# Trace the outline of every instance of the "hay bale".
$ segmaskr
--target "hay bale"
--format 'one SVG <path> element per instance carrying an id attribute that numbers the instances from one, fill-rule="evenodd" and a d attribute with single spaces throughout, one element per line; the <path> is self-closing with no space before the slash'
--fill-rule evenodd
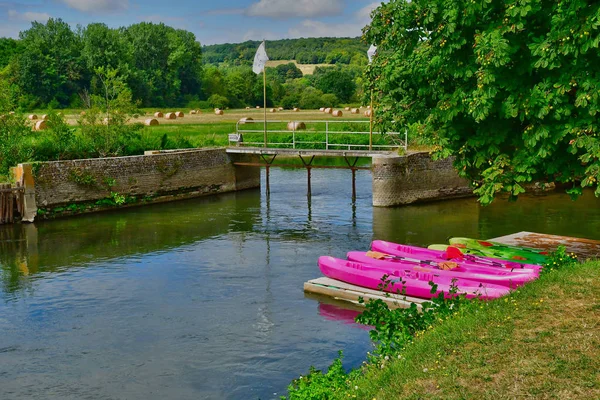
<path id="1" fill-rule="evenodd" d="M 292 121 L 287 124 L 287 129 L 291 131 L 306 130 L 306 124 L 303 122 Z"/>
<path id="2" fill-rule="evenodd" d="M 278 110 L 279 111 L 284 111 L 284 108 L 283 107 L 279 107 Z"/>
<path id="3" fill-rule="evenodd" d="M 345 111 L 349 111 L 352 109 L 349 107 L 345 107 L 344 111 L 345 109 Z"/>
<path id="4" fill-rule="evenodd" d="M 49 115 L 45 114 L 43 116 L 42 114 L 41 120 L 47 121 L 49 117 L 47 116 Z"/>
<path id="5" fill-rule="evenodd" d="M 335 117 L 341 117 L 343 116 L 343 112 L 340 110 L 337 110 L 333 111 L 332 115 Z"/>
<path id="6" fill-rule="evenodd" d="M 372 111 L 371 110 L 367 110 L 364 112 L 364 116 L 367 117 L 371 117 L 372 113 Z"/>
<path id="7" fill-rule="evenodd" d="M 367 109 L 370 110 L 371 108 L 370 104 L 368 107 L 367 105 Z"/>
<path id="8" fill-rule="evenodd" d="M 180 111 L 176 111 L 178 112 L 175 112 L 176 117 L 181 118 L 185 117 L 184 116 L 184 113 Z"/>
<path id="9" fill-rule="evenodd" d="M 197 110 L 190 110 L 189 114 L 192 115 L 196 115 L 198 113 Z"/>
<path id="10" fill-rule="evenodd" d="M 224 114 L 223 110 L 217 110 L 219 109 L 215 110 L 215 115 L 224 115 Z"/>
<path id="11" fill-rule="evenodd" d="M 293 108 L 294 113 L 295 112 L 299 112 L 300 111 L 299 108 Z"/>
<path id="12" fill-rule="evenodd" d="M 324 106 L 323 108 L 322 106 L 319 110 L 320 112 L 324 112 L 325 110 Z"/>
<path id="13" fill-rule="evenodd" d="M 360 110 L 358 108 L 355 108 L 351 109 L 351 114 L 360 114 Z"/>
<path id="14" fill-rule="evenodd" d="M 80 114 L 80 116 L 85 116 L 86 114 L 85 110 L 84 112 L 83 110 Z"/>
<path id="15" fill-rule="evenodd" d="M 146 119 L 144 123 L 147 126 L 157 126 L 159 125 L 159 121 L 157 119 L 151 118 L 150 119 Z"/>
<path id="16" fill-rule="evenodd" d="M 165 114 L 164 118 L 168 120 L 175 120 L 177 118 L 175 114 L 175 113 L 170 112 L 172 113 L 169 113 Z"/>
<path id="17" fill-rule="evenodd" d="M 251 108 L 248 106 L 247 105 L 246 110 L 249 110 Z"/>
<path id="18" fill-rule="evenodd" d="M 161 112 L 155 112 L 154 115 L 155 118 L 163 118 L 164 116 L 165 115 Z"/>
<path id="19" fill-rule="evenodd" d="M 332 114 L 333 113 L 333 109 L 331 108 L 325 108 L 324 112 L 328 114 Z"/>
<path id="20" fill-rule="evenodd" d="M 277 110 L 273 108 L 272 107 L 269 111 L 270 113 L 274 113 L 278 111 Z"/>
<path id="21" fill-rule="evenodd" d="M 256 109 L 260 109 L 261 107 L 260 106 L 256 106 Z"/>
<path id="22" fill-rule="evenodd" d="M 38 118 L 38 116 L 34 114 L 32 114 L 28 116 L 28 119 L 31 120 L 37 120 Z"/>
<path id="23" fill-rule="evenodd" d="M 47 122 L 44 120 L 40 120 L 38 121 L 37 121 L 34 127 L 34 131 L 42 131 L 46 129 L 47 129 Z"/>
<path id="24" fill-rule="evenodd" d="M 240 125 L 241 124 L 245 124 L 254 123 L 254 122 L 253 118 L 249 117 L 246 117 L 242 118 L 238 121 Z"/>

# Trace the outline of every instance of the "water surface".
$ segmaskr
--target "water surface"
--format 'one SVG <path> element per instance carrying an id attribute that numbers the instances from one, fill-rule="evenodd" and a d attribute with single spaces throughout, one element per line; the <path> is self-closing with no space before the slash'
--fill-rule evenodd
<path id="1" fill-rule="evenodd" d="M 423 245 L 443 242 L 451 235 L 487 238 L 525 230 L 598 239 L 600 228 L 600 204 L 589 192 L 575 204 L 565 194 L 523 198 L 516 203 L 499 202 L 481 209 L 472 198 L 392 209 L 371 208 L 371 177 L 367 171 L 358 171 L 358 200 L 352 205 L 350 172 L 338 170 L 313 170 L 313 200 L 307 201 L 305 171 L 272 169 L 270 198 L 257 190 L 28 225 L 0 226 L 0 399 L 271 399 L 283 394 L 288 383 L 313 365 L 325 369 L 340 350 L 344 350 L 346 366 L 358 366 L 371 348 L 366 330 L 348 322 L 353 313 L 341 313 L 336 321 L 335 309 L 303 295 L 303 282 L 321 276 L 316 265 L 317 256 L 327 254 L 343 257 L 348 250 L 366 249 L 373 238 Z"/>

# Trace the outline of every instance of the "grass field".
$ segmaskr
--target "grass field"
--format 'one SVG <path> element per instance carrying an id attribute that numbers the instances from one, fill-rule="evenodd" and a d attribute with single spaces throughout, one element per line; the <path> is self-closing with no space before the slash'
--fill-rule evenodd
<path id="1" fill-rule="evenodd" d="M 507 298 L 482 304 L 458 315 L 421 336 L 403 352 L 400 360 L 392 360 L 383 368 L 371 368 L 355 385 L 352 395 L 361 399 L 511 399 L 524 398 L 547 399 L 600 399 L 600 262 L 592 261 L 545 275 Z M 339 398 L 348 398 L 350 394 L 345 393 Z"/>
<path id="2" fill-rule="evenodd" d="M 143 132 L 151 137 L 160 137 L 164 136 L 187 139 L 194 147 L 228 146 L 228 134 L 236 132 L 236 123 L 243 118 L 252 118 L 255 122 L 240 126 L 241 130 L 256 131 L 243 133 L 245 143 L 263 144 L 263 127 L 264 109 L 226 109 L 223 116 L 215 115 L 214 110 L 201 110 L 199 114 L 190 114 L 188 109 L 143 109 L 142 113 L 131 119 L 129 123 L 144 123 L 145 119 L 153 118 L 154 113 L 159 111 L 165 114 L 169 112 L 182 111 L 185 117 L 169 120 L 158 117 L 159 125 L 145 128 Z M 269 144 L 280 143 L 271 147 L 291 147 L 294 140 L 299 148 L 324 148 L 323 144 L 316 144 L 326 140 L 325 131 L 352 132 L 364 132 L 364 135 L 345 133 L 330 133 L 328 139 L 333 145 L 332 149 L 348 149 L 334 144 L 353 144 L 368 145 L 369 119 L 360 114 L 352 114 L 346 110 L 341 118 L 315 110 L 301 110 L 297 112 L 290 110 L 267 112 L 267 123 L 269 134 Z M 64 110 L 63 114 L 68 124 L 76 127 L 82 110 Z M 373 144 L 378 145 L 395 145 L 398 139 L 381 135 L 375 132 Z M 306 129 L 295 133 L 287 130 L 287 122 L 306 122 Z M 41 116 L 45 111 L 39 110 L 36 115 Z"/>
<path id="3" fill-rule="evenodd" d="M 300 64 L 293 60 L 269 60 L 266 65 L 268 67 L 278 67 L 276 66 L 292 63 L 294 64 L 302 71 L 303 75 L 312 75 L 317 67 L 335 67 L 331 64 Z"/>

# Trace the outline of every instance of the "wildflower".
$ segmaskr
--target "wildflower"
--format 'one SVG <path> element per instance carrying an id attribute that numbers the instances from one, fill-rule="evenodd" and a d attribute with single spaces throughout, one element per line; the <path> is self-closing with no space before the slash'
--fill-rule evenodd
<path id="1" fill-rule="evenodd" d="M 357 390 L 358 390 L 358 386 L 355 386 L 354 389 Z"/>
<path id="2" fill-rule="evenodd" d="M 386 355 L 384 358 L 386 361 L 389 360 L 389 356 Z"/>

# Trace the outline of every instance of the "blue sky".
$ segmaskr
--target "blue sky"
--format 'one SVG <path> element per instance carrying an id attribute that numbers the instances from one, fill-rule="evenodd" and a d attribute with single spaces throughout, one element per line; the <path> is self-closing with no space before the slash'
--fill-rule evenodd
<path id="1" fill-rule="evenodd" d="M 92 22 L 102 22 L 111 27 L 126 26 L 143 21 L 158 22 L 193 32 L 202 44 L 242 42 L 248 40 L 333 36 L 342 37 L 360 35 L 362 27 L 369 23 L 369 13 L 380 3 L 369 0 L 228 0 L 214 1 L 181 0 L 175 1 L 159 0 L 22 0 L 13 2 L 0 0 L 0 37 L 18 37 L 18 33 L 29 28 L 32 21 L 44 22 L 49 18 L 61 18 L 74 28 L 79 24 L 86 25 Z"/>

